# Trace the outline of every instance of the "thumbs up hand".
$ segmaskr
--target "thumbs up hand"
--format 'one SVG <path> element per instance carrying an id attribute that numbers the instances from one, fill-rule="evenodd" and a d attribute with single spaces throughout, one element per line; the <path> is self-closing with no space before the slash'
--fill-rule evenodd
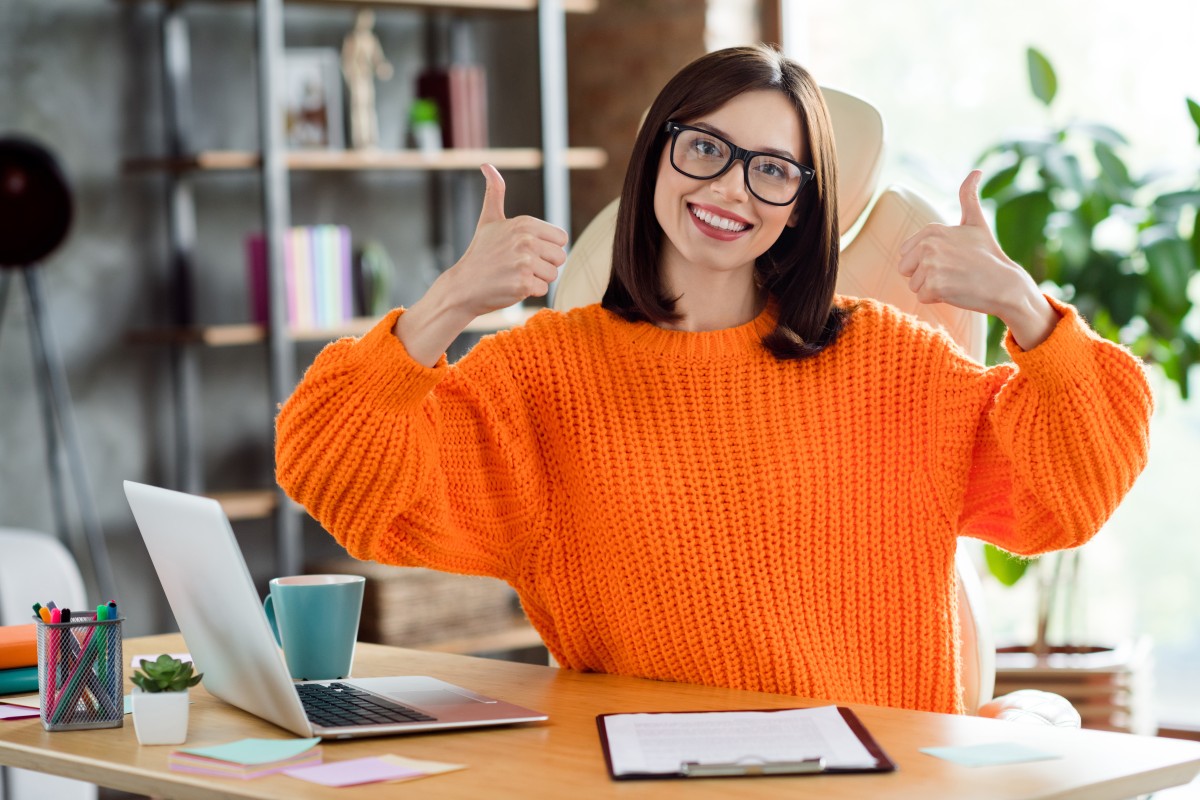
<path id="1" fill-rule="evenodd" d="M 989 228 L 979 200 L 978 191 L 982 173 L 973 169 L 960 187 L 961 220 L 957 227 L 934 223 L 925 226 L 901 245 L 898 268 L 921 303 L 940 302 L 996 316 L 1005 322 L 1022 348 L 1028 350 L 1048 337 L 1059 317 L 1026 271 L 1003 252 Z"/>
<path id="2" fill-rule="evenodd" d="M 397 318 L 393 331 L 414 361 L 429 367 L 435 366 L 446 349 L 474 318 L 512 305 L 530 296 L 543 296 L 566 258 L 567 234 L 563 230 L 544 221 L 526 216 L 508 219 L 504 210 L 505 182 L 493 165 L 484 165 L 482 169 L 487 187 L 475 234 L 461 259 L 436 279 L 425 295 Z"/>
<path id="3" fill-rule="evenodd" d="M 509 306 L 531 296 L 544 296 L 566 258 L 565 247 L 568 240 L 566 232 L 556 226 L 530 216 L 507 218 L 504 211 L 505 181 L 493 165 L 487 164 L 481 167 L 487 184 L 482 208 L 473 239 L 462 257 L 443 277 L 452 284 L 454 303 L 465 312 L 477 316 Z"/>

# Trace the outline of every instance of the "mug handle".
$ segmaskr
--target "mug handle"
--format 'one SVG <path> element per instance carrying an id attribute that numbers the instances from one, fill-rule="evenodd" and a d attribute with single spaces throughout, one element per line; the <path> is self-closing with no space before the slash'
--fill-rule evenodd
<path id="1" fill-rule="evenodd" d="M 265 613 L 273 634 L 278 645 L 282 647 L 282 643 L 279 632 L 272 600 L 272 595 L 268 593 L 263 602 Z"/>

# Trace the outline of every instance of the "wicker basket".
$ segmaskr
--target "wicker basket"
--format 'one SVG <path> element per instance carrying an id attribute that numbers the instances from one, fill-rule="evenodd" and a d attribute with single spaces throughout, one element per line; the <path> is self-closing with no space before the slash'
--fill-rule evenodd
<path id="1" fill-rule="evenodd" d="M 1038 689 L 1062 695 L 1080 712 L 1083 728 L 1151 735 L 1158 730 L 1152 705 L 1152 676 L 1153 664 L 1151 642 L 1146 636 L 1111 647 L 1052 647 L 1049 656 L 1038 658 L 1023 647 L 1003 647 L 998 649 L 996 660 L 996 697 L 1020 689 Z"/>
<path id="2" fill-rule="evenodd" d="M 361 641 L 416 648 L 444 641 L 486 634 L 519 624 L 523 618 L 515 593 L 506 583 L 496 579 L 456 575 L 419 568 L 390 566 L 350 559 L 341 559 L 312 566 L 310 572 L 356 574 L 366 577 L 359 637 Z"/>

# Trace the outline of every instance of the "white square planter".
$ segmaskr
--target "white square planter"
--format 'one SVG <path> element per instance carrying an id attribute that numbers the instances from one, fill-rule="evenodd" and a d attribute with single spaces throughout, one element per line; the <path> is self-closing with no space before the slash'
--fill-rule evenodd
<path id="1" fill-rule="evenodd" d="M 187 735 L 189 707 L 189 695 L 187 691 L 175 692 L 145 693 L 135 686 L 132 693 L 132 711 L 135 729 L 140 745 L 156 745 L 179 744 L 185 742 Z"/>

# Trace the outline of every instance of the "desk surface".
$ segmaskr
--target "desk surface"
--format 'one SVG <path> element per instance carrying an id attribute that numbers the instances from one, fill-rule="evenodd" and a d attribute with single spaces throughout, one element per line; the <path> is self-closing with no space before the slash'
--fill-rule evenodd
<path id="1" fill-rule="evenodd" d="M 407 784 L 362 786 L 349 790 L 328 789 L 277 775 L 249 781 L 187 775 L 166 769 L 171 746 L 139 747 L 130 717 L 121 729 L 46 733 L 37 719 L 0 722 L 0 763 L 69 776 L 126 791 L 177 798 L 348 798 L 394 797 L 405 791 L 436 798 L 521 797 L 682 797 L 695 798 L 781 796 L 824 798 L 896 798 L 969 797 L 978 800 L 1010 798 L 1125 798 L 1190 781 L 1200 770 L 1200 743 L 1095 731 L 1055 730 L 985 719 L 860 706 L 851 706 L 899 768 L 891 774 L 614 782 L 607 775 L 594 718 L 599 713 L 796 707 L 815 704 L 785 696 L 659 682 L 362 644 L 356 652 L 355 675 L 426 674 L 548 713 L 549 722 L 470 731 L 364 739 L 324 744 L 326 762 L 389 753 L 411 757 L 468 764 L 468 769 Z M 187 746 L 211 745 L 247 737 L 284 738 L 290 734 L 211 697 L 201 687 L 194 689 Z M 922 754 L 920 747 L 1016 741 L 1063 755 L 1061 759 L 1007 766 L 968 768 Z M 126 640 L 125 656 L 186 650 L 178 634 Z"/>

